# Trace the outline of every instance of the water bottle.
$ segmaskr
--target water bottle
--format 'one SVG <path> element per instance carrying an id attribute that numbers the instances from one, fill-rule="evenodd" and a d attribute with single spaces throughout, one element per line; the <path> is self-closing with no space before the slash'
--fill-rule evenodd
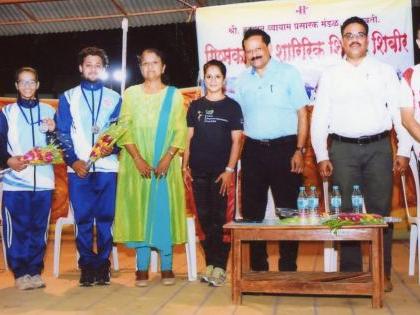
<path id="1" fill-rule="evenodd" d="M 308 199 L 306 194 L 305 187 L 304 188 L 303 186 L 299 188 L 299 192 L 297 200 L 297 205 L 299 217 L 303 218 L 306 217 L 307 210 L 308 206 Z"/>
<path id="2" fill-rule="evenodd" d="M 341 195 L 339 189 L 337 185 L 334 185 L 332 188 L 331 201 L 331 211 L 333 215 L 337 215 L 340 213 L 341 207 Z"/>
<path id="3" fill-rule="evenodd" d="M 317 214 L 319 205 L 319 199 L 317 191 L 315 186 L 311 186 L 310 189 L 310 193 L 308 199 L 308 206 L 309 214 L 312 216 Z"/>
<path id="4" fill-rule="evenodd" d="M 352 199 L 352 205 L 353 213 L 362 213 L 363 201 L 363 197 L 360 190 L 359 185 L 355 185 L 353 186 Z"/>

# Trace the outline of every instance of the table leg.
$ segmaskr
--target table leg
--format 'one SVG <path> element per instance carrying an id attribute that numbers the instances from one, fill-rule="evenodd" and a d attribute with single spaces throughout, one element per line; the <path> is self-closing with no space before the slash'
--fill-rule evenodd
<path id="1" fill-rule="evenodd" d="M 372 296 L 372 308 L 381 308 L 383 305 L 383 262 L 382 241 L 382 237 L 383 229 L 373 229 L 372 234 L 373 234 L 372 241 L 372 291 L 373 289 Z"/>
<path id="2" fill-rule="evenodd" d="M 241 304 L 241 290 L 240 283 L 242 275 L 242 270 L 241 258 L 242 254 L 241 252 L 242 248 L 241 247 L 241 243 L 240 239 L 236 235 L 237 231 L 233 229 L 231 233 L 232 259 L 232 302 L 235 304 Z"/>
<path id="3" fill-rule="evenodd" d="M 242 272 L 249 272 L 250 270 L 250 243 L 248 242 L 243 242 L 241 243 L 242 255 Z"/>

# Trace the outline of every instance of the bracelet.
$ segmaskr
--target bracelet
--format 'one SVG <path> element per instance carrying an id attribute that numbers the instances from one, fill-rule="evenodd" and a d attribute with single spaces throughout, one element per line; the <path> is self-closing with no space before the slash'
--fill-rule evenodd
<path id="1" fill-rule="evenodd" d="M 175 154 L 173 151 L 168 150 L 167 152 L 173 157 Z"/>
<path id="2" fill-rule="evenodd" d="M 234 173 L 235 169 L 234 171 L 234 168 L 229 167 L 225 167 L 225 171 L 229 173 Z"/>

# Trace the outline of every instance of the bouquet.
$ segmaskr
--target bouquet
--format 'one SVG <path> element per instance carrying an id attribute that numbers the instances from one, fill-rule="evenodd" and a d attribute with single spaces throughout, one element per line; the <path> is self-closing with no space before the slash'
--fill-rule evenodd
<path id="1" fill-rule="evenodd" d="M 27 162 L 31 165 L 36 165 L 57 164 L 64 163 L 61 149 L 57 146 L 53 144 L 50 144 L 44 147 L 35 147 L 30 150 L 23 155 L 23 160 Z"/>
<path id="2" fill-rule="evenodd" d="M 110 147 L 114 145 L 118 139 L 122 137 L 128 129 L 128 120 L 126 119 L 124 120 L 120 119 L 117 124 L 113 124 L 106 130 L 100 135 L 93 147 L 89 156 L 89 159 L 87 163 L 87 169 L 89 169 L 98 159 L 102 157 L 101 151 L 103 148 Z"/>
<path id="3" fill-rule="evenodd" d="M 380 224 L 384 224 L 386 221 L 382 216 L 377 214 L 363 213 L 341 213 L 340 215 L 327 217 L 327 219 L 323 221 L 323 224 L 329 226 L 332 232 L 336 234 L 338 230 L 343 226 L 352 225 L 365 225 Z"/>

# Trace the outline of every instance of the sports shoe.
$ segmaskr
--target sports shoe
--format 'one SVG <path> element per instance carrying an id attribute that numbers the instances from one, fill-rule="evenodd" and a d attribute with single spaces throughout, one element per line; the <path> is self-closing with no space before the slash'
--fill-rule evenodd
<path id="1" fill-rule="evenodd" d="M 15 279 L 15 284 L 16 288 L 20 290 L 30 290 L 34 288 L 34 286 L 31 280 L 31 276 L 27 274 L 25 275 Z"/>
<path id="2" fill-rule="evenodd" d="M 96 274 L 96 284 L 99 285 L 109 285 L 110 283 L 110 265 L 109 261 L 107 262 L 97 269 Z"/>
<path id="3" fill-rule="evenodd" d="M 35 288 L 43 288 L 47 286 L 39 274 L 36 275 L 32 276 L 31 277 L 31 281 L 34 289 Z"/>
<path id="4" fill-rule="evenodd" d="M 138 270 L 137 272 L 136 270 L 136 278 L 135 285 L 138 287 L 144 287 L 148 286 L 149 283 L 148 278 L 148 271 L 142 271 Z"/>
<path id="5" fill-rule="evenodd" d="M 226 273 L 224 269 L 217 267 L 215 267 L 210 278 L 209 279 L 209 285 L 217 287 L 220 287 L 224 285 L 225 283 L 226 277 Z"/>
<path id="6" fill-rule="evenodd" d="M 81 271 L 81 276 L 79 282 L 79 286 L 85 287 L 89 287 L 93 285 L 95 281 L 95 275 L 93 271 L 89 268 L 82 268 Z"/>
<path id="7" fill-rule="evenodd" d="M 206 269 L 205 273 L 201 275 L 201 279 L 200 280 L 201 282 L 205 282 L 208 283 L 209 279 L 211 276 L 214 269 L 214 266 L 212 265 L 208 265 L 206 268 Z"/>
<path id="8" fill-rule="evenodd" d="M 175 281 L 175 276 L 172 270 L 168 270 L 164 271 L 161 271 L 161 282 L 162 284 L 167 286 L 174 285 L 176 280 Z"/>

